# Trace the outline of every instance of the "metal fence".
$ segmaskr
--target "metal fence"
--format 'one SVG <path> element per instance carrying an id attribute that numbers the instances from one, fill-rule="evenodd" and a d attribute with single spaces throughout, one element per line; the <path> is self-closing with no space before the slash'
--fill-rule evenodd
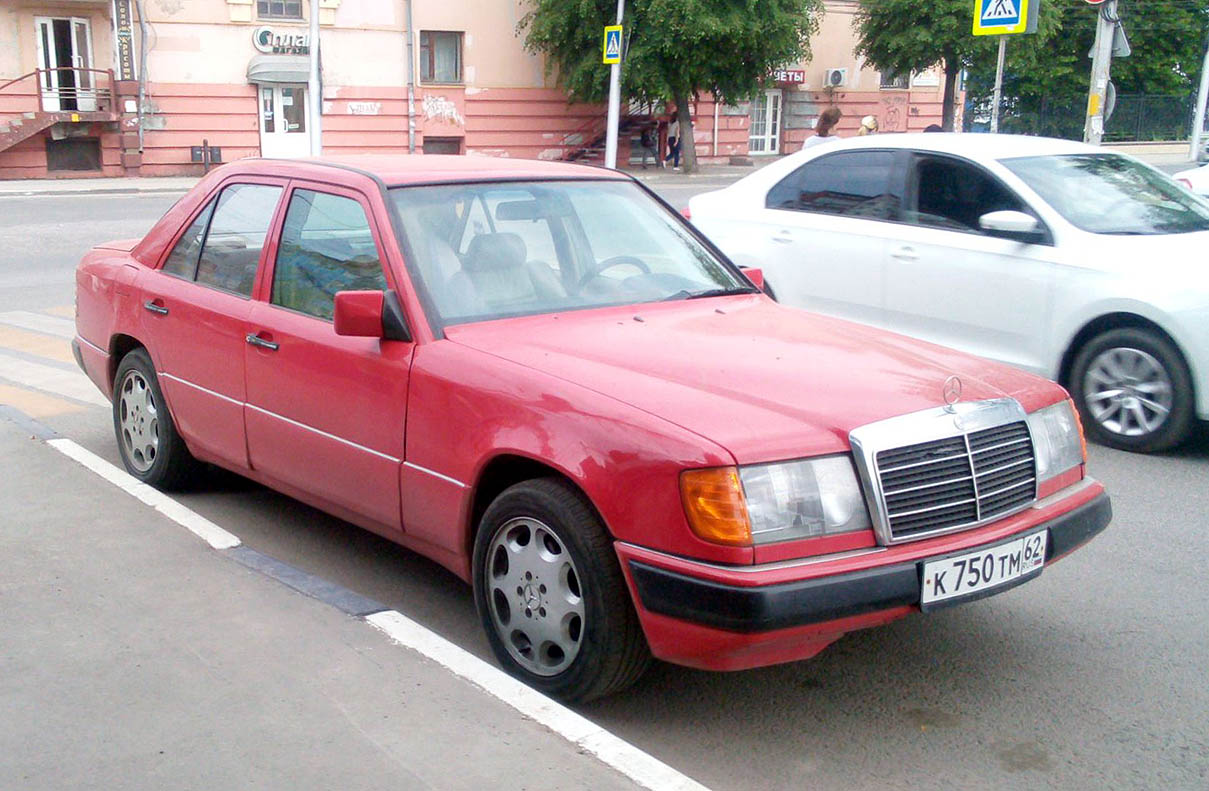
<path id="1" fill-rule="evenodd" d="M 1195 108 L 1195 97 L 1185 96 L 1122 94 L 1117 97 L 1113 113 L 1105 124 L 1104 141 L 1114 142 L 1187 140 L 1190 135 Z M 1006 99 L 1001 107 L 1000 130 L 1009 133 L 1037 135 L 1082 140 L 1087 102 L 1087 96 L 1044 98 L 1036 110 L 1022 110 L 1018 101 Z M 986 131 L 984 118 L 989 118 L 989 107 L 984 111 L 979 108 L 970 113 L 972 131 Z"/>

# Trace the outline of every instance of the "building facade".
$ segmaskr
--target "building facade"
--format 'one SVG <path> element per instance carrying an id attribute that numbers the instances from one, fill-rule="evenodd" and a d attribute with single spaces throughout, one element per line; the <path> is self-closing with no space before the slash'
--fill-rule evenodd
<path id="1" fill-rule="evenodd" d="M 0 8 L 0 178 L 193 174 L 207 164 L 250 156 L 301 156 L 310 152 L 313 130 L 308 107 L 320 101 L 324 153 L 454 153 L 535 158 L 591 158 L 599 154 L 606 120 L 603 106 L 570 104 L 546 73 L 542 58 L 526 52 L 517 29 L 530 0 L 320 0 L 322 96 L 308 93 L 310 0 L 4 0 Z M 812 40 L 813 60 L 778 72 L 778 83 L 751 101 L 730 107 L 703 96 L 693 105 L 696 152 L 704 161 L 796 151 L 823 107 L 837 103 L 846 115 L 839 131 L 855 129 L 861 115 L 877 114 L 884 130 L 915 130 L 940 120 L 940 79 L 931 73 L 900 81 L 867 69 L 853 55 L 852 2 L 829 2 L 820 33 Z M 620 151 L 624 159 L 631 145 L 637 162 L 639 129 L 659 116 L 648 108 L 631 108 Z"/>

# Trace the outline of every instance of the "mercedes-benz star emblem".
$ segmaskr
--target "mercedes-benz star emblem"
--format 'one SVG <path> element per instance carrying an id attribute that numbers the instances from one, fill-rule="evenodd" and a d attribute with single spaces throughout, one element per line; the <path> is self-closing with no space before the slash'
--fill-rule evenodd
<path id="1" fill-rule="evenodd" d="M 959 377 L 952 375 L 945 380 L 942 390 L 942 396 L 948 410 L 952 412 L 952 407 L 960 400 L 962 393 L 962 383 Z"/>

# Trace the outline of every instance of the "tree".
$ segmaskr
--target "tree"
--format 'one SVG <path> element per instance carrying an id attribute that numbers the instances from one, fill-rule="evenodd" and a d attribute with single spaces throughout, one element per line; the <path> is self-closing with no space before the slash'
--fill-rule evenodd
<path id="1" fill-rule="evenodd" d="M 681 148 L 685 173 L 696 168 L 690 105 L 698 94 L 710 93 L 719 101 L 733 103 L 749 99 L 769 80 L 772 70 L 810 57 L 809 38 L 817 30 L 823 0 L 628 0 L 625 15 L 628 48 L 622 71 L 622 92 L 625 99 L 648 103 L 675 102 L 683 140 L 689 141 Z M 602 27 L 615 21 L 616 0 L 534 0 L 534 9 L 523 18 L 518 28 L 526 33 L 526 49 L 546 56 L 547 74 L 554 74 L 572 101 L 599 102 L 607 97 L 609 70 L 601 62 Z"/>

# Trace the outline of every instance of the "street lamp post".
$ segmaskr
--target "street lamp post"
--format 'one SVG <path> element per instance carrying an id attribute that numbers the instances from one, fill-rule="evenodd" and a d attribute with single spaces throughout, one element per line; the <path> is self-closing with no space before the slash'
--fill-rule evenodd
<path id="1" fill-rule="evenodd" d="M 322 156 L 321 99 L 321 88 L 319 66 L 319 0 L 310 0 L 309 45 L 310 63 L 308 87 L 307 91 L 310 98 L 310 111 L 308 121 L 310 125 L 310 155 L 315 156 Z"/>
<path id="2" fill-rule="evenodd" d="M 620 75 L 621 65 L 619 61 L 611 65 L 606 136 L 605 164 L 607 168 L 615 169 L 617 156 L 620 95 Z M 622 25 L 624 13 L 624 0 L 618 0 L 616 25 Z"/>

